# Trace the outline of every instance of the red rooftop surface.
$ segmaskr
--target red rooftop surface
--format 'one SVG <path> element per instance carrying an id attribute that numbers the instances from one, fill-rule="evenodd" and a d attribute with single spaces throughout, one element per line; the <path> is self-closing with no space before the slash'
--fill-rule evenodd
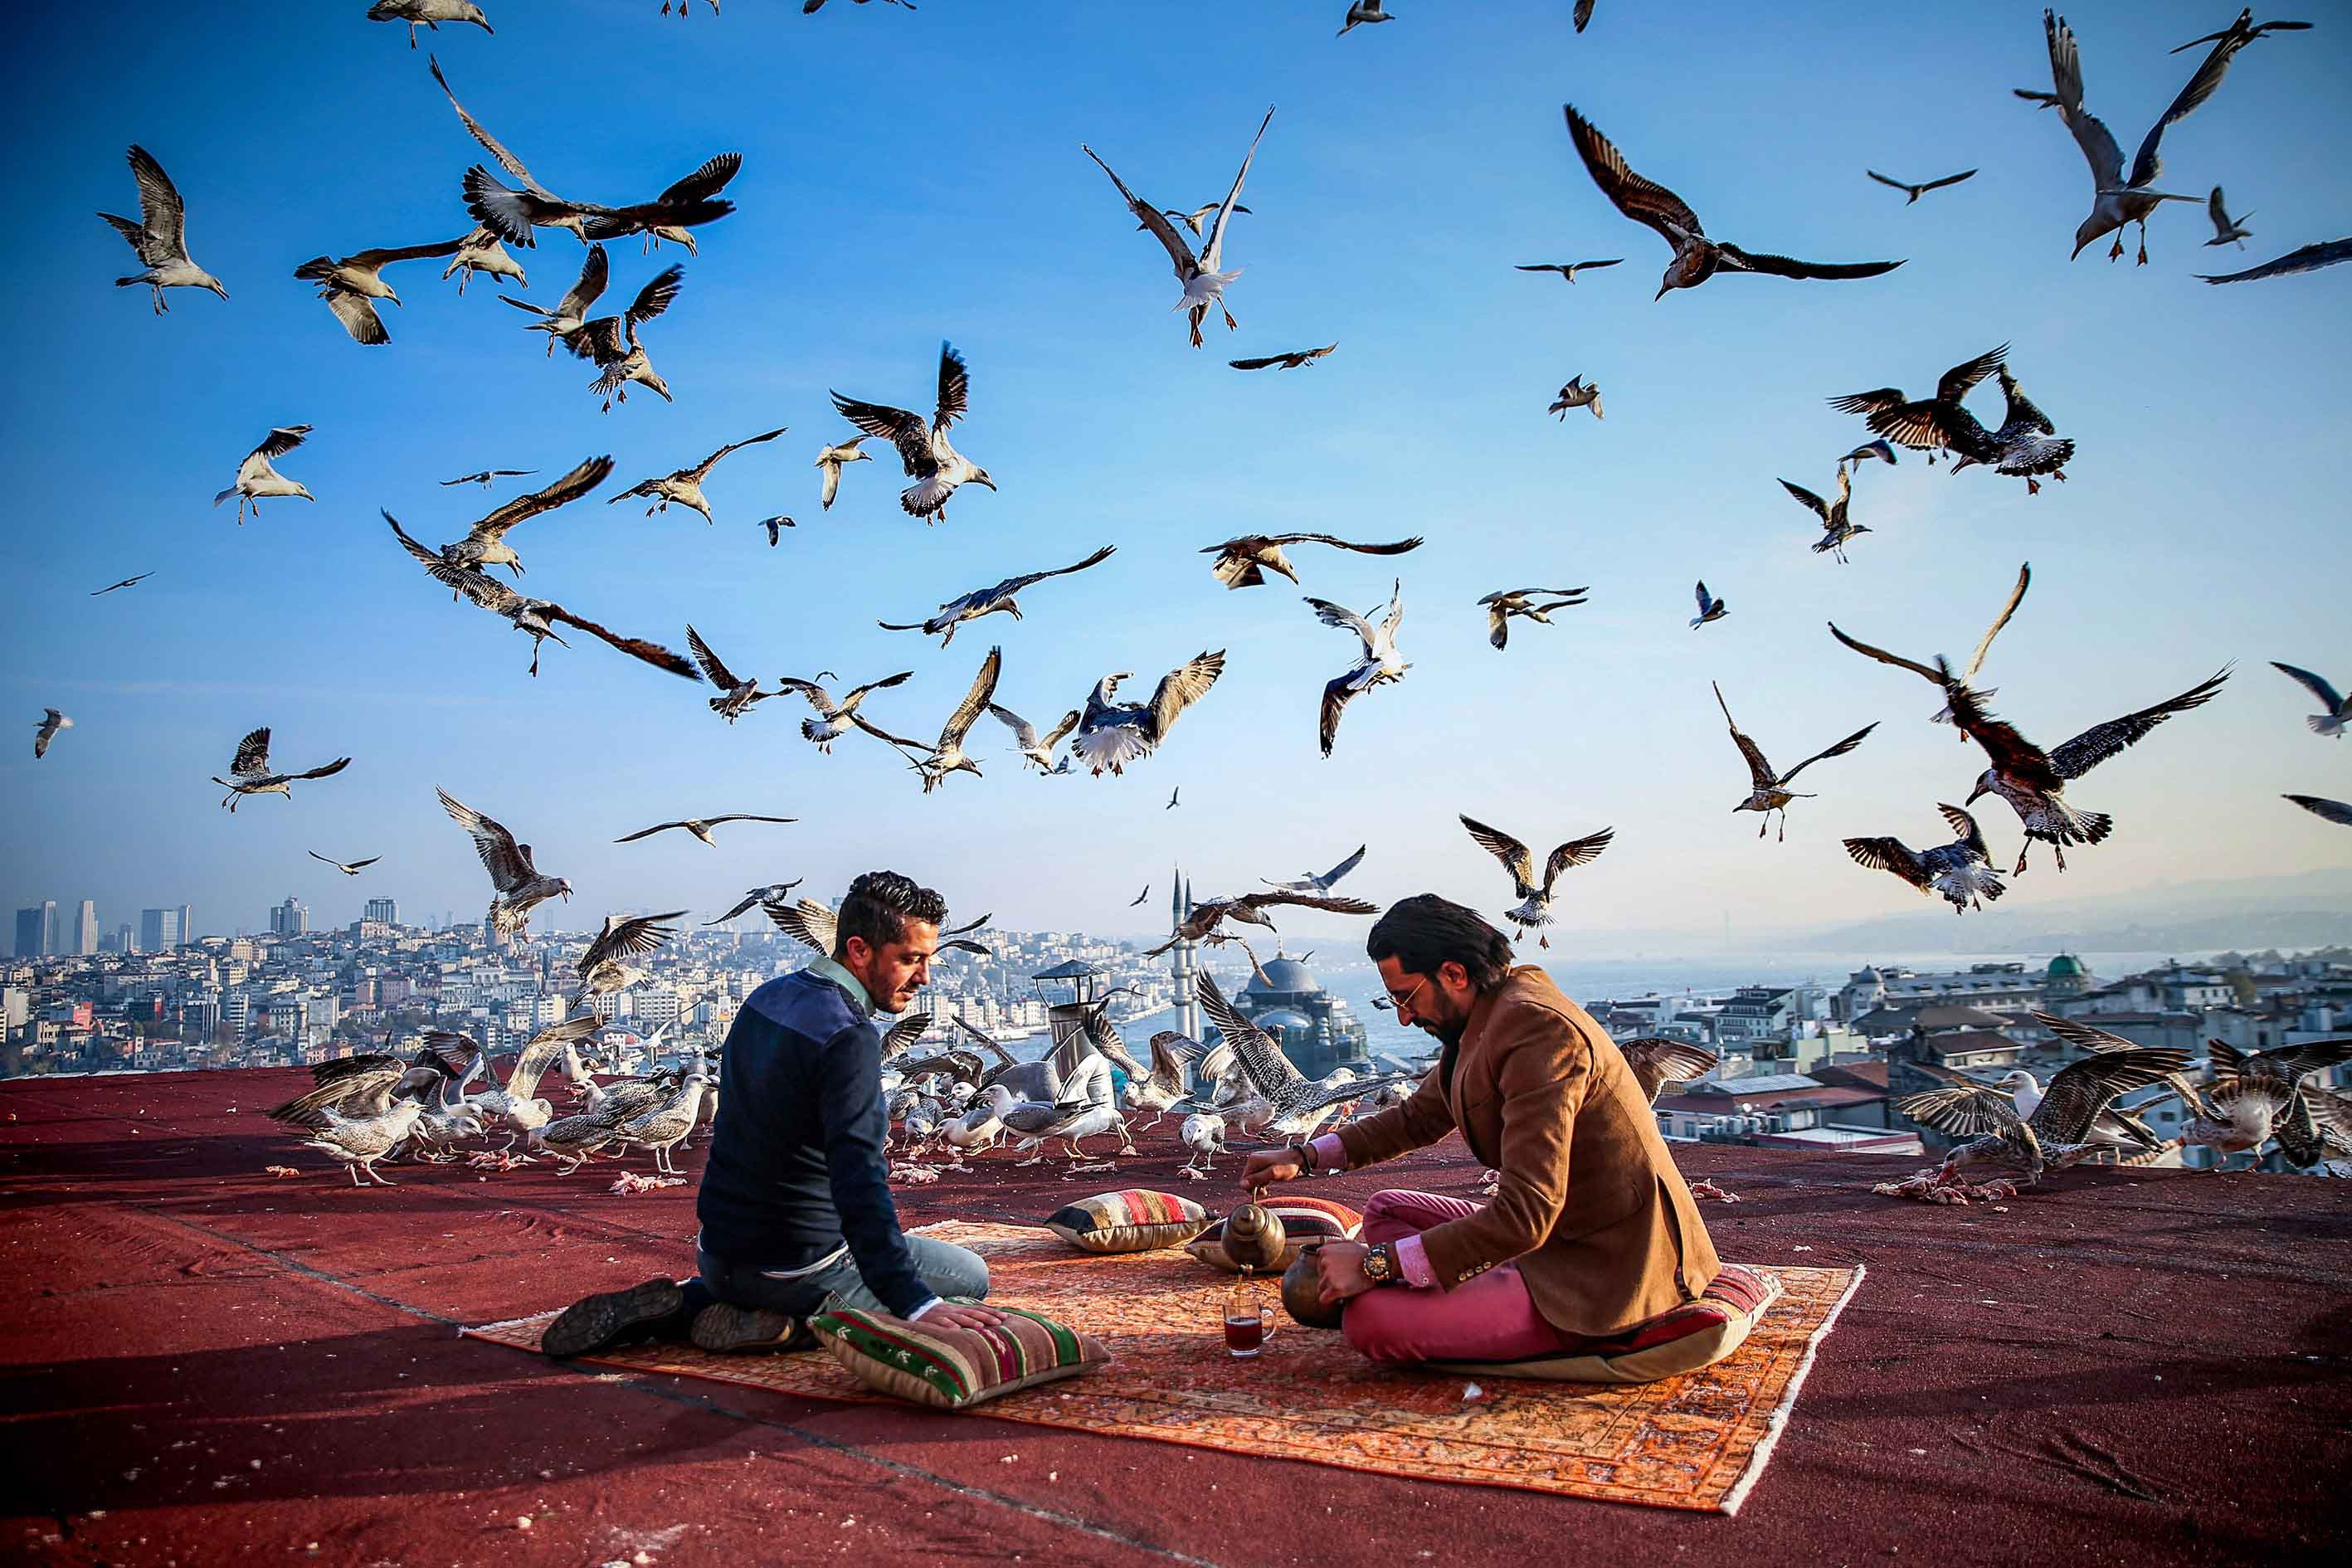
<path id="1" fill-rule="evenodd" d="M 258 1115 L 308 1082 L 297 1070 L 8 1081 L 0 1085 L 0 1176 L 10 1300 L 0 1339 L 9 1462 L 0 1468 L 0 1547 L 11 1561 L 53 1563 L 646 1564 L 761 1563 L 1151 1565 L 1958 1563 L 2158 1565 L 2340 1560 L 2352 1541 L 2352 1184 L 2294 1176 L 2100 1169 L 2067 1172 L 1995 1211 L 1890 1201 L 1868 1191 L 1917 1160 L 1678 1144 L 1677 1160 L 1746 1200 L 1706 1209 L 1723 1255 L 1756 1264 L 1867 1265 L 1870 1275 L 1826 1342 L 1762 1481 L 1735 1519 L 1429 1482 L 930 1412 L 801 1400 L 751 1387 L 568 1368 L 457 1336 L 457 1325 L 516 1316 L 690 1264 L 693 1186 L 616 1198 L 609 1163 L 564 1179 L 545 1164 L 484 1178 L 456 1167 L 390 1169 L 398 1188 L 361 1190 Z M 1034 1222 L 1072 1196 L 1119 1184 L 1178 1186 L 1170 1123 L 1113 1176 L 1011 1170 L 1008 1157 L 899 1196 L 907 1224 L 946 1217 Z M 1455 1142 L 1314 1190 L 1358 1202 L 1386 1184 L 1472 1195 L 1479 1172 Z"/>

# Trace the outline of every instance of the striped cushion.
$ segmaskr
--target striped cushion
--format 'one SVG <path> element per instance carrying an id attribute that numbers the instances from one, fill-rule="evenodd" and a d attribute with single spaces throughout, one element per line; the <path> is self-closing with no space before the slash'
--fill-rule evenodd
<path id="1" fill-rule="evenodd" d="M 1615 1384 L 1646 1383 L 1698 1370 L 1734 1353 L 1783 1289 L 1779 1279 L 1736 1264 L 1722 1264 L 1715 1279 L 1697 1298 L 1613 1336 L 1570 1339 L 1558 1352 L 1508 1363 L 1430 1363 L 1437 1370 L 1564 1382 Z"/>
<path id="2" fill-rule="evenodd" d="M 1363 1223 L 1360 1213 L 1345 1205 L 1321 1198 L 1281 1196 L 1265 1199 L 1264 1204 L 1283 1222 L 1286 1242 L 1283 1257 L 1268 1272 L 1286 1270 L 1305 1246 L 1323 1241 L 1356 1239 Z M 1226 1273 L 1239 1272 L 1224 1251 L 1222 1239 L 1224 1221 L 1221 1218 L 1202 1232 L 1186 1249 L 1192 1257 Z"/>
<path id="3" fill-rule="evenodd" d="M 1079 1250 L 1097 1253 L 1124 1253 L 1181 1246 L 1207 1226 L 1210 1218 L 1201 1205 L 1177 1194 L 1144 1189 L 1130 1189 L 1099 1194 L 1060 1207 L 1045 1221 L 1045 1227 Z"/>
<path id="4" fill-rule="evenodd" d="M 1097 1339 L 1042 1316 L 1018 1309 L 998 1308 L 1006 1319 L 1000 1329 L 971 1330 L 906 1321 L 885 1314 L 838 1307 L 810 1319 L 809 1324 L 837 1363 L 874 1391 L 940 1409 L 963 1409 L 1032 1385 L 1089 1372 L 1108 1363 L 1111 1357 Z"/>

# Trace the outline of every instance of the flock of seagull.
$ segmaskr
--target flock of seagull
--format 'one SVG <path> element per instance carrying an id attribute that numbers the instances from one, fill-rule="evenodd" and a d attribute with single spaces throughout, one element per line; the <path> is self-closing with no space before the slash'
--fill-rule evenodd
<path id="1" fill-rule="evenodd" d="M 776 695 L 809 702 L 801 734 L 822 752 L 855 731 L 899 752 L 927 795 L 982 765 L 966 746 L 983 714 L 1003 725 L 1023 764 L 1050 776 L 1119 774 L 1152 755 L 1225 672 L 1223 650 L 1200 652 L 1160 677 L 1147 700 L 1122 702 L 1115 672 L 1045 730 L 1000 700 L 1003 649 L 992 647 L 933 742 L 902 736 L 863 710 L 912 678 L 904 670 L 835 693 L 833 670 L 763 683 L 739 676 L 690 625 L 687 657 L 518 590 L 525 565 L 507 537 L 520 524 L 584 499 L 613 475 L 611 457 L 589 457 L 552 483 L 499 505 L 436 548 L 383 513 L 398 546 L 441 587 L 531 637 L 534 676 L 544 642 L 580 631 L 641 662 L 714 690 L 707 705 L 730 726 Z M 528 290 L 522 261 L 542 230 L 568 230 L 582 247 L 580 274 L 551 308 L 500 293 L 544 339 L 597 371 L 590 387 L 607 414 L 636 387 L 676 400 L 640 334 L 679 298 L 685 267 L 659 267 L 614 314 L 593 314 L 613 282 L 609 243 L 631 237 L 698 256 L 698 232 L 728 217 L 741 154 L 719 152 L 649 198 L 605 203 L 558 195 L 469 111 L 431 57 L 429 75 L 488 161 L 465 170 L 457 195 L 473 226 L 456 238 L 315 257 L 295 268 L 353 342 L 390 344 L 381 304 L 403 305 L 385 272 L 405 262 L 441 259 L 461 292 L 478 272 Z M 573 1167 L 609 1145 L 651 1147 L 659 1168 L 714 1088 L 709 1063 L 619 1089 L 572 1074 L 590 1109 L 559 1120 L 533 1090 L 551 1065 L 575 1068 L 592 1012 L 534 1037 L 502 1086 L 470 1041 L 437 1035 L 414 1058 L 366 1058 L 321 1068 L 313 1092 L 275 1112 L 368 1175 L 386 1152 L 446 1147 L 468 1127 L 529 1140 Z M 1128 1055 L 1107 1022 L 1087 1033 L 1095 1052 L 1024 1078 L 1013 1065 L 895 1068 L 896 1123 L 962 1153 L 1010 1132 L 1030 1146 L 1126 1130 L 1094 1060 L 1120 1065 L 1145 1110 L 1192 1105 L 1184 1140 L 1204 1157 L 1208 1121 L 1291 1133 L 1398 1080 L 1308 1084 L 1203 981 L 1223 1045 L 1155 1037 L 1148 1070 Z M 2029 572 L 1963 670 L 1890 654 L 1829 627 L 1844 647 L 1934 683 L 1948 721 L 1987 760 L 1962 805 L 1937 805 L 1953 839 L 1916 851 L 1894 837 L 1846 838 L 1847 854 L 1966 912 L 2005 890 L 1969 806 L 1992 795 L 2055 857 L 2109 837 L 2113 818 L 2068 801 L 2066 785 L 2221 690 L 2230 670 L 2043 750 L 1993 711 L 1974 680 L 1993 639 L 2023 599 Z M 2004 344 L 1949 368 L 1926 397 L 1890 385 L 1829 400 L 1865 422 L 1874 438 L 1837 460 L 1834 499 L 1779 480 L 1822 524 L 1813 550 L 1842 564 L 1868 526 L 1852 518 L 1853 481 L 1866 462 L 1898 463 L 1897 447 L 2024 481 L 2064 480 L 2076 447 L 2021 389 Z M 2143 141 L 2127 172 L 2112 133 L 2084 106 L 2079 45 L 2063 17 L 2044 13 L 2053 89 L 2015 90 L 2063 121 L 2090 164 L 2095 189 L 2074 251 L 2137 225 L 2145 265 L 2147 222 L 2166 205 L 2197 198 L 2158 190 L 2161 136 L 2213 96 L 2241 50 L 2308 23 L 2253 20 L 2249 9 L 2227 28 L 2181 47 L 2211 48 Z M 967 361 L 942 341 L 929 413 L 833 393 L 833 410 L 850 429 L 817 450 L 821 511 L 835 504 L 846 468 L 885 440 L 899 458 L 905 514 L 938 525 L 961 491 L 998 485 L 950 437 L 971 410 Z M 1670 248 L 1654 299 L 1729 274 L 1846 282 L 1891 274 L 1902 260 L 1809 261 L 1710 237 L 1689 202 L 1634 169 L 1617 145 L 1574 105 L 1564 110 L 1569 142 L 1601 196 Z M 1276 112 L 1266 110 L 1222 200 L 1186 209 L 1146 201 L 1091 145 L 1080 144 L 1171 263 L 1192 347 L 1213 312 L 1238 331 L 1227 295 L 1243 272 L 1226 258 L 1233 217 Z M 1318 622 L 1353 639 L 1343 668 L 1323 684 L 1316 734 L 1328 758 L 1349 704 L 1407 677 L 1401 577 L 1384 604 L 1360 613 L 1332 598 L 1304 598 Z M 186 204 L 152 153 L 131 146 L 140 219 L 100 214 L 132 247 L 157 315 L 173 288 L 229 292 L 189 255 Z M 443 807 L 471 837 L 492 882 L 492 927 L 520 934 L 537 904 L 572 893 L 502 825 L 441 792 Z M 1610 847 L 1609 827 L 1559 844 L 1538 876 L 1526 843 L 1465 816 L 1463 826 L 1508 873 L 1517 902 L 1503 917 L 1546 945 L 1559 877 Z M 1331 893 L 1361 850 L 1327 874 L 1197 905 L 1170 940 L 1233 941 L 1224 922 L 1271 927 L 1265 910 L 1288 905 L 1362 915 L 1376 906 Z M 1425 542 L 1371 542 L 1303 532 L 1236 536 L 1202 549 L 1229 591 L 1300 577 L 1286 550 L 1311 542 L 1367 555 L 1405 556 Z M 1101 564 L 1118 547 L 1108 543 L 1076 563 L 1009 576 L 887 629 L 953 639 L 959 626 L 998 613 L 1023 619 L 1022 593 Z M 1750 785 L 1733 809 L 1785 820 L 1799 773 L 1858 748 L 1875 722 L 1781 771 L 1738 725 L 1718 684 L 1715 693 Z M 629 963 L 667 941 L 675 914 L 609 921 L 582 960 L 574 1010 L 642 973 Z M 310 425 L 270 429 L 214 502 L 236 499 L 239 526 L 267 500 L 317 498 L 275 466 L 303 447 Z M 781 438 L 780 426 L 728 442 L 698 461 L 607 496 L 716 517 L 706 486 L 730 454 Z M 350 758 L 296 773 L 273 766 L 266 725 L 238 743 L 223 805 L 340 773 Z M 1517 587 L 1480 597 L 1493 648 L 1507 653 L 1512 620 L 1550 626 L 1552 613 L 1583 605 L 1588 588 Z M 436 33 L 444 23 L 493 29 L 482 8 L 465 0 L 376 0 L 367 17 Z M 2007 1148 L 2038 1132 L 2046 1147 L 2081 1141 L 2071 1110 L 2037 1128 L 2021 1103 L 2011 1124 L 1970 1123 Z M 2352 258 L 2352 240 L 2334 240 L 2208 282 L 2250 282 Z M 754 889 L 723 921 L 759 903 L 783 930 L 814 929 L 785 882 Z M 2347 700 L 2318 675 L 2279 664 L 2325 706 L 2312 729 L 2339 738 L 2347 725 Z M 714 826 L 793 818 L 724 812 L 627 833 L 624 844 L 677 829 L 712 845 Z M 1304 368 L 1336 352 L 1338 342 L 1233 359 L 1239 371 Z M 1562 386 L 1548 412 L 1603 414 L 1600 384 L 1581 373 Z M 2242 245 L 2252 234 L 2215 186 L 2206 203 L 2216 245 Z M 1917 183 L 1864 171 L 1911 202 L 1973 178 L 1975 168 Z M 1622 265 L 1622 257 L 1518 265 L 1567 281 Z M 1965 403 L 1990 378 L 2004 395 L 2000 423 L 1989 426 Z M 1694 631 L 1723 619 L 1731 606 L 1699 580 Z M 1395 19 L 1378 0 L 1356 0 L 1339 33 Z M 486 488 L 537 471 L 488 467 L 440 483 Z M 2352 805 L 2315 796 L 2286 797 L 2328 820 L 2352 826 Z M 51 708 L 37 728 L 37 758 L 73 720 Z M 772 547 L 794 519 L 758 519 Z M 344 860 L 311 855 L 352 876 L 375 859 Z M 2129 1078 L 2110 1051 L 2101 1085 Z M 1594 6 L 1580 0 L 1572 20 L 1583 31 Z M 135 587 L 144 572 L 96 593 Z M 1188 1073 L 1213 1088 L 1190 1096 Z"/>

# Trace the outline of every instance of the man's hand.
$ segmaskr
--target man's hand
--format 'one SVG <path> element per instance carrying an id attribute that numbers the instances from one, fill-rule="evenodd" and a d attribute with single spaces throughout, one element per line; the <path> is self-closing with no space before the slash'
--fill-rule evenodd
<path id="1" fill-rule="evenodd" d="M 1339 1302 L 1375 1288 L 1362 1271 L 1362 1260 L 1370 1248 L 1365 1243 L 1328 1241 L 1316 1250 L 1320 1301 L 1327 1306 Z"/>
<path id="2" fill-rule="evenodd" d="M 919 1321 L 925 1325 L 934 1324 L 966 1330 L 982 1330 L 1001 1326 L 1005 1320 L 1002 1312 L 981 1306 L 944 1302 L 924 1313 Z"/>
<path id="3" fill-rule="evenodd" d="M 1286 1148 L 1257 1151 L 1250 1155 L 1239 1179 L 1244 1191 L 1255 1192 L 1273 1184 L 1293 1180 L 1304 1174 L 1297 1154 Z"/>

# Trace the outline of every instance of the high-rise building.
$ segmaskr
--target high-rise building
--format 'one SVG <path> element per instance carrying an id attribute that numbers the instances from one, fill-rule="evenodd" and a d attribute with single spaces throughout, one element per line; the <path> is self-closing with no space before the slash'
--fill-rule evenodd
<path id="1" fill-rule="evenodd" d="M 45 900 L 39 905 L 20 909 L 16 915 L 16 956 L 41 958 L 52 955 L 58 952 L 58 908 L 54 900 Z"/>
<path id="2" fill-rule="evenodd" d="M 115 950 L 129 954 L 134 954 L 140 952 L 134 927 L 130 922 L 126 921 L 120 924 L 115 934 Z"/>
<path id="3" fill-rule="evenodd" d="M 71 952 L 80 956 L 92 956 L 98 952 L 99 935 L 94 900 L 86 899 L 79 901 L 74 914 Z"/>
<path id="4" fill-rule="evenodd" d="M 279 936 L 297 936 L 308 933 L 308 908 L 290 894 L 283 903 L 271 909 L 270 928 L 273 934 Z"/>
<path id="5" fill-rule="evenodd" d="M 399 922 L 398 907 L 395 900 L 389 898 L 375 898 L 366 900 L 363 910 L 363 920 L 396 926 Z"/>
<path id="6" fill-rule="evenodd" d="M 180 947 L 188 937 L 182 921 L 183 908 L 143 909 L 141 919 L 139 939 L 141 950 L 147 952 L 167 952 Z"/>
<path id="7" fill-rule="evenodd" d="M 184 904 L 177 907 L 178 920 L 178 942 L 182 945 L 191 944 L 197 939 L 192 922 L 191 906 Z"/>

